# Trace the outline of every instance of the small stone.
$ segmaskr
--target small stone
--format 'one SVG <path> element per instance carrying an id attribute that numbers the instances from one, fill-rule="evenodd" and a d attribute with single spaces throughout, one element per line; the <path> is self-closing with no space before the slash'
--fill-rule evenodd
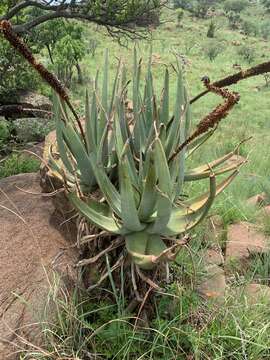
<path id="1" fill-rule="evenodd" d="M 258 231 L 255 225 L 247 222 L 241 222 L 229 226 L 227 235 L 226 256 L 226 263 L 232 260 L 244 260 L 248 259 L 251 254 L 267 253 L 270 249 L 269 248 L 269 241 L 267 237 L 263 233 Z"/>
<path id="2" fill-rule="evenodd" d="M 224 258 L 222 254 L 221 250 L 211 249 L 207 249 L 203 257 L 203 261 L 206 266 L 209 265 L 213 265 L 222 266 L 224 263 Z"/>
<path id="3" fill-rule="evenodd" d="M 262 194 L 258 194 L 251 197 L 247 200 L 247 204 L 253 206 L 263 206 L 265 204 L 266 200 L 266 194 L 264 193 L 260 193 Z"/>
<path id="4" fill-rule="evenodd" d="M 245 296 L 249 305 L 252 305 L 264 302 L 270 303 L 270 287 L 264 285 L 253 283 L 251 283 L 244 287 L 241 292 L 241 296 Z"/>
<path id="5" fill-rule="evenodd" d="M 197 289 L 198 293 L 204 298 L 209 300 L 212 299 L 221 299 L 225 296 L 226 288 L 226 282 L 224 270 L 220 267 L 216 265 L 210 265 L 205 268 L 206 272 L 206 273 L 201 282 L 198 286 Z"/>
<path id="6" fill-rule="evenodd" d="M 263 207 L 262 211 L 265 216 L 270 217 L 270 205 L 266 205 L 268 206 Z"/>

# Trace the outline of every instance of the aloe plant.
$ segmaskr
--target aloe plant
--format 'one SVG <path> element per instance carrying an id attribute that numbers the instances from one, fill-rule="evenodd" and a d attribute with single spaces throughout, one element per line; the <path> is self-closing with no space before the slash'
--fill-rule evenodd
<path id="1" fill-rule="evenodd" d="M 125 66 L 119 61 L 112 89 L 109 91 L 109 72 L 108 55 L 106 51 L 101 92 L 99 88 L 98 72 L 95 80 L 91 97 L 86 91 L 84 134 L 80 132 L 61 99 L 55 102 L 57 145 L 61 163 L 56 162 L 53 147 L 50 152 L 50 166 L 62 177 L 68 192 L 68 198 L 74 206 L 91 224 L 110 233 L 124 237 L 127 251 L 133 263 L 145 270 L 151 269 L 161 262 L 170 260 L 177 252 L 172 252 L 180 246 L 179 236 L 186 233 L 200 222 L 207 214 L 216 196 L 226 188 L 237 174 L 237 169 L 243 161 L 234 162 L 232 166 L 228 161 L 236 152 L 229 153 L 219 159 L 193 169 L 186 168 L 186 161 L 209 136 L 209 132 L 196 138 L 190 137 L 191 117 L 190 103 L 180 67 L 174 68 L 177 79 L 175 102 L 172 114 L 170 110 L 170 77 L 169 70 L 165 68 L 163 92 L 160 100 L 155 92 L 150 59 L 144 84 L 142 78 L 142 61 L 138 59 L 135 49 L 132 83 L 127 82 Z M 183 185 L 185 181 L 196 181 L 209 178 L 209 190 L 205 193 L 188 200 L 182 197 Z M 133 115 L 128 121 L 126 109 L 129 88 L 132 88 Z M 228 172 L 229 176 L 217 185 L 215 176 Z M 93 193 L 98 189 L 101 196 L 94 198 Z M 180 148 L 185 143 L 189 144 Z"/>

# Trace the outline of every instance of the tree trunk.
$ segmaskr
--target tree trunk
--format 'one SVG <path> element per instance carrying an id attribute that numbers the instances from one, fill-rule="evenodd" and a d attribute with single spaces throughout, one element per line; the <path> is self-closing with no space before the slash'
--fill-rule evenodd
<path id="1" fill-rule="evenodd" d="M 75 66 L 76 66 L 78 78 L 78 82 L 79 84 L 83 84 L 83 76 L 81 68 L 78 62 L 76 62 Z"/>
<path id="2" fill-rule="evenodd" d="M 50 45 L 47 44 L 46 47 L 48 51 L 49 57 L 52 64 L 54 64 L 54 63 L 51 50 Z"/>

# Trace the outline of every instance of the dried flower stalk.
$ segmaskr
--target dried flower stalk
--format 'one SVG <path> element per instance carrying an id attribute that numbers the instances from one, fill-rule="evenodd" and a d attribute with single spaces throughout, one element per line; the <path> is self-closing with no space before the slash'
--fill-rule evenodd
<path id="1" fill-rule="evenodd" d="M 85 138 L 83 128 L 78 115 L 77 114 L 71 103 L 66 89 L 55 75 L 47 70 L 43 65 L 44 64 L 39 63 L 33 55 L 31 51 L 21 38 L 13 31 L 11 23 L 6 20 L 0 21 L 0 30 L 4 36 L 9 42 L 29 63 L 40 75 L 55 91 L 61 98 L 65 101 L 72 112 L 75 118 L 81 133 L 82 137 Z"/>
<path id="2" fill-rule="evenodd" d="M 269 61 L 257 65 L 246 70 L 242 70 L 239 72 L 232 75 L 230 75 L 220 80 L 216 81 L 211 85 L 213 85 L 220 88 L 234 84 L 235 84 L 242 80 L 249 78 L 249 77 L 261 75 L 270 72 L 270 61 Z M 203 96 L 211 91 L 211 90 L 207 89 L 199 94 L 190 101 L 190 105 L 196 101 Z"/>
<path id="3" fill-rule="evenodd" d="M 212 92 L 222 97 L 227 100 L 223 103 L 225 104 L 220 104 L 209 114 L 201 120 L 196 129 L 191 135 L 191 136 L 184 141 L 173 153 L 169 159 L 169 161 L 173 160 L 179 153 L 180 151 L 196 138 L 205 133 L 210 129 L 216 127 L 222 119 L 226 117 L 234 105 L 239 101 L 240 97 L 238 93 L 234 92 L 230 92 L 226 89 L 222 89 L 218 87 L 213 84 L 211 84 L 209 78 L 205 77 L 203 81 L 208 91 Z"/>

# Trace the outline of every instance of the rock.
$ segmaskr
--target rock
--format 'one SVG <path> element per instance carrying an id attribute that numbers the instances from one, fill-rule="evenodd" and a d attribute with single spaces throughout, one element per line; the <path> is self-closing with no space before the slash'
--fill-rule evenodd
<path id="1" fill-rule="evenodd" d="M 198 292 L 203 298 L 208 299 L 214 299 L 212 300 L 219 299 L 223 299 L 225 295 L 226 289 L 226 283 L 225 274 L 224 270 L 220 267 L 216 265 L 210 265 L 205 268 L 206 272 L 206 273 L 199 285 L 198 284 L 197 290 Z"/>
<path id="2" fill-rule="evenodd" d="M 23 90 L 15 93 L 14 92 L 10 95 L 11 96 L 7 95 L 2 99 L 1 100 L 1 105 L 18 104 L 29 108 L 30 107 L 37 108 L 48 111 L 51 111 L 52 107 L 52 104 L 48 97 L 42 95 L 35 92 L 27 91 Z"/>
<path id="3" fill-rule="evenodd" d="M 247 303 L 250 305 L 254 305 L 260 303 L 270 303 L 270 287 L 264 285 L 253 283 L 251 283 L 241 289 L 240 295 L 245 297 L 247 299 Z"/>
<path id="4" fill-rule="evenodd" d="M 247 200 L 247 204 L 253 206 L 263 206 L 265 204 L 266 200 L 266 194 L 264 193 L 260 193 L 262 194 L 258 194 L 251 197 Z"/>
<path id="5" fill-rule="evenodd" d="M 211 265 L 215 265 L 220 266 L 224 264 L 224 258 L 222 253 L 220 249 L 214 249 L 210 248 L 212 249 L 207 249 L 204 255 L 203 256 L 203 262 L 206 266 Z"/>
<path id="6" fill-rule="evenodd" d="M 0 215 L 1 221 L 0 246 L 0 359 L 17 359 L 19 355 L 12 354 L 14 349 L 11 343 L 19 344 L 18 335 L 31 342 L 36 343 L 40 337 L 40 330 L 37 324 L 31 325 L 38 322 L 46 304 L 48 298 L 49 284 L 55 271 L 59 274 L 63 285 L 67 287 L 72 286 L 76 280 L 76 275 L 73 265 L 77 259 L 77 253 L 68 240 L 72 240 L 72 234 L 65 234 L 65 230 L 58 225 L 64 219 L 58 218 L 54 215 L 54 207 L 52 201 L 49 197 L 43 197 L 24 192 L 41 193 L 38 174 L 21 174 L 0 180 Z M 23 187 L 23 191 L 18 189 Z"/>
<path id="7" fill-rule="evenodd" d="M 229 226 L 227 234 L 226 257 L 226 263 L 232 260 L 246 260 L 251 254 L 266 253 L 270 250 L 269 245 L 268 238 L 262 233 L 258 231 L 255 225 L 247 222 L 241 222 Z"/>
<path id="8" fill-rule="evenodd" d="M 0 104 L 0 115 L 7 117 L 10 119 L 25 117 L 35 117 L 46 118 L 51 116 L 52 104 L 50 100 L 46 97 L 37 93 L 28 91 L 18 91 L 17 93 L 13 93 L 2 98 Z"/>
<path id="9" fill-rule="evenodd" d="M 270 205 L 268 205 L 262 208 L 263 215 L 267 216 L 268 218 L 270 215 Z"/>

